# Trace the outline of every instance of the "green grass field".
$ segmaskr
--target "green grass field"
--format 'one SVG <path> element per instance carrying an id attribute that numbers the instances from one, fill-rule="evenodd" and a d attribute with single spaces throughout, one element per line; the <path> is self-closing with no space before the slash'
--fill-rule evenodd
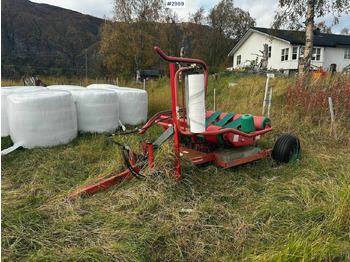
<path id="1" fill-rule="evenodd" d="M 71 201 L 67 199 L 68 194 L 108 172 L 125 170 L 119 149 L 105 141 L 102 134 L 82 134 L 69 144 L 47 149 L 39 148 L 31 150 L 19 149 L 1 158 L 1 168 L 2 226 L 1 231 L 2 261 L 350 261 L 350 112 L 345 109 L 350 97 L 341 97 L 335 102 L 337 142 L 331 127 L 328 107 L 317 107 L 301 103 L 287 95 L 289 88 L 297 88 L 297 78 L 273 78 L 269 84 L 274 87 L 274 95 L 271 118 L 275 130 L 265 136 L 258 146 L 264 149 L 271 148 L 280 134 L 292 133 L 300 139 L 302 151 L 299 160 L 286 165 L 277 165 L 269 158 L 238 167 L 227 169 L 212 165 L 196 167 L 185 161 L 182 167 L 183 181 L 177 184 L 172 177 L 174 159 L 172 141 L 167 141 L 156 155 L 156 168 L 164 175 L 140 181 L 135 178 L 89 197 Z M 225 112 L 261 114 L 266 77 L 242 77 L 223 75 L 217 81 L 210 79 L 206 105 L 208 110 L 213 110 L 213 89 L 217 90 L 216 109 Z M 146 85 L 149 96 L 149 117 L 157 112 L 171 107 L 170 89 L 166 78 Z M 161 127 L 155 127 L 143 137 L 136 135 L 117 137 L 117 141 L 127 144 L 137 152 L 141 152 L 141 140 L 147 138 L 156 139 L 161 133 Z M 309 89 L 321 90 L 343 86 L 349 88 L 350 76 L 342 76 L 338 79 L 325 79 L 311 80 Z M 13 144 L 8 137 L 1 139 L 2 150 Z M 231 81 L 236 81 L 237 85 L 229 87 Z"/>

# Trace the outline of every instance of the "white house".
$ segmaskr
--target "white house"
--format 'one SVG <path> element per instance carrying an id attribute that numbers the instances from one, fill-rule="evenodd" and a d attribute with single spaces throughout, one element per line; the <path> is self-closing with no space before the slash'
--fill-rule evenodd
<path id="1" fill-rule="evenodd" d="M 263 59 L 263 53 L 265 52 L 266 61 L 267 65 L 267 69 L 283 70 L 286 74 L 290 74 L 298 70 L 298 60 L 303 54 L 305 39 L 305 32 L 299 31 L 279 30 L 255 27 L 251 27 L 234 47 L 230 52 L 228 56 L 233 56 L 233 68 L 238 69 L 255 63 L 259 65 Z M 311 65 L 318 67 L 323 66 L 323 70 L 329 70 L 332 64 L 336 64 L 336 71 L 340 72 L 346 67 L 350 65 L 350 36 L 342 35 L 320 33 L 320 30 L 314 30 L 314 45 Z"/>

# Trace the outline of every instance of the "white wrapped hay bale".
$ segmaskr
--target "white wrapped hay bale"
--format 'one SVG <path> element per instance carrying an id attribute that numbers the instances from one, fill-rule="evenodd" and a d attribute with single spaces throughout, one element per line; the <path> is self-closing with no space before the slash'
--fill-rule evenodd
<path id="1" fill-rule="evenodd" d="M 72 95 L 67 91 L 44 91 L 36 92 L 14 94 L 7 96 L 7 103 L 8 121 L 11 138 L 15 145 L 19 145 L 29 149 L 36 147 L 49 147 L 61 144 L 66 144 L 76 137 L 77 133 L 77 117 L 75 104 Z"/>
<path id="2" fill-rule="evenodd" d="M 119 111 L 118 94 L 112 90 L 102 89 L 84 89 L 82 90 L 77 89 L 70 91 L 74 99 L 76 104 L 78 125 L 78 130 L 82 132 L 111 132 L 115 130 L 119 125 Z"/>
<path id="3" fill-rule="evenodd" d="M 1 90 L 1 135 L 2 137 L 10 135 L 9 134 L 9 129 L 7 117 L 7 97 L 12 94 L 15 93 L 34 92 L 47 90 L 47 88 L 46 87 L 38 86 L 11 86 L 9 87 L 2 87 Z"/>
<path id="4" fill-rule="evenodd" d="M 71 85 L 51 85 L 46 87 L 50 90 L 64 90 L 68 91 L 75 90 L 85 90 L 86 88 L 81 86 Z"/>
<path id="5" fill-rule="evenodd" d="M 123 124 L 137 125 L 138 124 L 147 122 L 148 106 L 148 99 L 147 92 L 144 90 L 132 88 L 115 86 L 116 85 L 102 84 L 93 84 L 86 87 L 89 89 L 109 89 L 113 90 L 118 93 L 119 105 L 119 115 L 120 119 Z"/>
<path id="6" fill-rule="evenodd" d="M 145 123 L 147 121 L 148 109 L 148 96 L 146 91 L 138 89 L 131 88 L 119 87 L 117 90 L 118 98 L 119 96 L 120 116 L 121 122 L 125 124 L 136 125 L 141 123 Z"/>

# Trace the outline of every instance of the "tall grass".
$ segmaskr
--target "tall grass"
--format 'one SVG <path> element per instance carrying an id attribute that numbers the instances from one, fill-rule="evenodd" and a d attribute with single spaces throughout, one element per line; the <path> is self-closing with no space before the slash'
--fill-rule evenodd
<path id="1" fill-rule="evenodd" d="M 336 142 L 331 133 L 329 116 L 321 110 L 310 111 L 307 104 L 300 106 L 295 103 L 288 103 L 290 89 L 299 87 L 297 80 L 292 78 L 273 78 L 270 83 L 274 90 L 271 118 L 275 130 L 264 137 L 258 146 L 265 148 L 270 148 L 281 133 L 292 133 L 298 136 L 301 142 L 302 152 L 298 161 L 278 167 L 270 158 L 228 170 L 211 165 L 196 167 L 185 161 L 182 167 L 183 183 L 176 183 L 172 177 L 174 159 L 172 141 L 167 141 L 157 153 L 155 169 L 164 175 L 143 180 L 133 179 L 90 197 L 69 201 L 66 196 L 74 190 L 89 183 L 107 172 L 123 170 L 122 159 L 118 148 L 105 142 L 102 134 L 83 134 L 68 145 L 45 149 L 38 148 L 31 150 L 20 149 L 2 158 L 2 261 L 350 261 L 350 182 L 349 115 L 336 109 L 337 131 L 342 134 Z M 213 88 L 217 90 L 216 110 L 261 115 L 266 77 L 239 78 L 233 75 L 220 77 L 217 81 L 210 79 L 206 106 L 209 111 L 213 108 Z M 146 87 L 149 97 L 149 116 L 160 110 L 170 109 L 170 90 L 167 78 L 156 82 L 149 82 Z M 118 141 L 141 153 L 141 140 L 147 138 L 156 139 L 161 133 L 161 127 L 156 127 L 141 138 L 136 135 L 116 137 Z M 2 148 L 11 143 L 10 138 L 2 138 Z M 228 86 L 231 81 L 238 82 L 235 86 Z"/>
<path id="2" fill-rule="evenodd" d="M 87 86 L 91 84 L 110 84 L 122 86 L 127 86 L 139 88 L 142 88 L 142 85 L 138 84 L 136 84 L 132 81 L 129 80 L 131 79 L 121 78 L 110 78 L 104 77 L 92 79 L 90 78 L 85 79 L 87 78 L 80 79 L 82 78 L 53 77 L 45 77 L 43 78 L 39 76 L 39 80 L 40 78 L 44 84 L 49 85 L 70 85 Z M 23 86 L 24 84 L 23 80 L 22 80 L 1 79 L 1 85 L 2 87 L 7 86 Z"/>

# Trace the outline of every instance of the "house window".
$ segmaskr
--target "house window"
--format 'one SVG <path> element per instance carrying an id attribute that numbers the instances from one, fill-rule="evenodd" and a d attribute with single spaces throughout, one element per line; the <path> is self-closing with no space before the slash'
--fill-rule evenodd
<path id="1" fill-rule="evenodd" d="M 350 49 L 345 49 L 344 55 L 344 59 L 350 59 Z"/>
<path id="2" fill-rule="evenodd" d="M 287 61 L 288 60 L 289 48 L 284 48 L 286 49 L 282 49 L 281 54 L 281 61 Z"/>
<path id="3" fill-rule="evenodd" d="M 312 53 L 311 60 L 314 61 L 320 61 L 321 59 L 321 48 L 313 48 Z M 305 46 L 301 46 L 303 47 L 300 47 L 300 57 L 304 57 Z"/>
<path id="4" fill-rule="evenodd" d="M 271 57 L 272 46 L 269 46 L 268 49 L 268 58 L 272 58 Z"/>
<path id="5" fill-rule="evenodd" d="M 241 55 L 238 55 L 237 58 L 237 63 L 235 64 L 240 65 L 241 63 Z"/>
<path id="6" fill-rule="evenodd" d="M 297 59 L 298 47 L 293 47 L 292 52 L 292 60 L 296 60 Z"/>
<path id="7" fill-rule="evenodd" d="M 311 60 L 313 61 L 317 60 L 315 61 L 320 61 L 321 55 L 321 48 L 313 48 L 312 55 L 312 56 Z"/>

